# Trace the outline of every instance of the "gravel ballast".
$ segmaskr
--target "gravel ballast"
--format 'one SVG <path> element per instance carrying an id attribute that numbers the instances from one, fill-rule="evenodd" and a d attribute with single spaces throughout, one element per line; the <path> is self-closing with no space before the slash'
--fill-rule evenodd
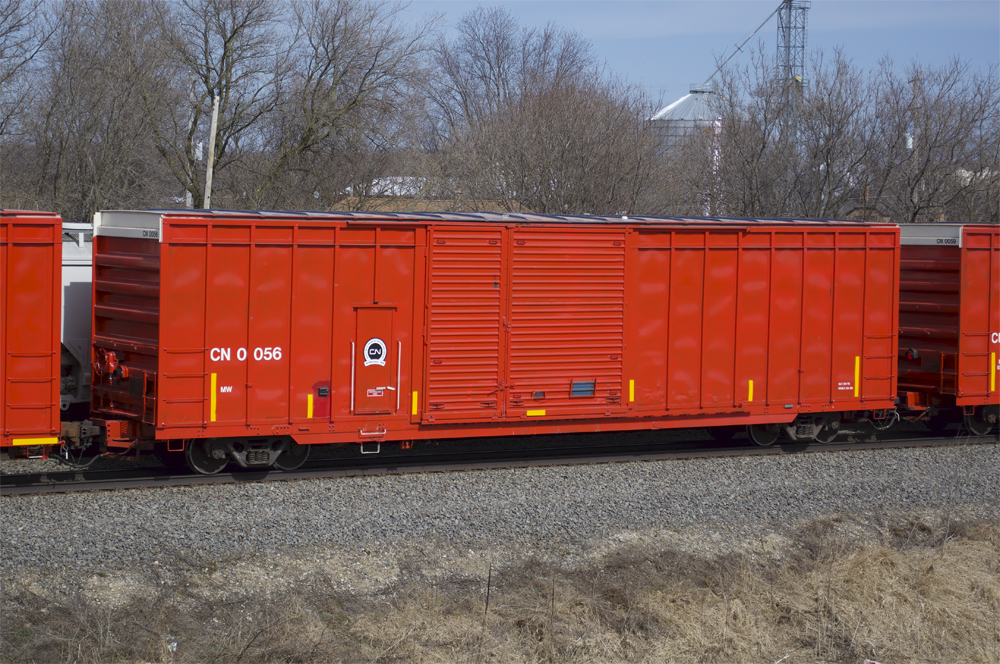
<path id="1" fill-rule="evenodd" d="M 460 573 L 461 569 L 530 555 L 568 563 L 628 540 L 656 540 L 689 549 L 718 552 L 770 537 L 791 525 L 833 515 L 935 512 L 959 518 L 995 520 L 1000 512 L 1000 444 L 668 461 L 299 481 L 36 496 L 15 496 L 0 498 L 0 575 L 9 581 L 35 575 L 141 574 L 148 570 L 197 569 L 257 582 L 267 581 L 266 569 L 283 569 L 275 578 L 320 567 L 346 590 L 371 589 L 393 581 L 413 561 Z"/>

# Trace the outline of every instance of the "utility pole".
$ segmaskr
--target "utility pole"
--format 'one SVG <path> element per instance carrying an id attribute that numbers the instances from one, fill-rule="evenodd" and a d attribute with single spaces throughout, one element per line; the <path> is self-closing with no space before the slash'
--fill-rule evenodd
<path id="1" fill-rule="evenodd" d="M 917 222 L 921 208 L 921 195 L 920 158 L 918 129 L 921 119 L 921 99 L 922 95 L 921 78 L 919 72 L 909 82 L 912 87 L 912 96 L 909 112 L 911 124 L 905 138 L 906 146 L 909 151 L 910 171 L 910 201 L 911 205 L 910 222 Z"/>
<path id="2" fill-rule="evenodd" d="M 197 171 L 197 166 L 189 160 L 186 165 L 189 185 L 185 192 L 185 201 L 187 209 L 193 209 L 193 195 L 190 189 L 194 184 Z M 194 121 L 196 100 L 195 93 L 195 85 L 196 77 L 191 75 L 189 85 L 189 94 L 191 106 L 187 130 L 187 135 L 189 141 L 191 137 Z"/>
<path id="3" fill-rule="evenodd" d="M 212 187 L 214 168 L 216 136 L 218 123 L 219 105 L 220 98 L 217 93 L 214 97 L 212 117 L 209 140 L 209 149 L 206 178 L 206 188 L 203 207 L 205 209 L 211 209 L 211 203 Z"/>

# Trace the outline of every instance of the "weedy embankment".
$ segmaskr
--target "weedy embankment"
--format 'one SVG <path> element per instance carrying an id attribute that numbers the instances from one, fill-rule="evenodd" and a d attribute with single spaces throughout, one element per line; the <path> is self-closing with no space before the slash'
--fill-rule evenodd
<path id="1" fill-rule="evenodd" d="M 7 588 L 0 626 L 0 662 L 336 662 L 774 662 L 787 655 L 783 662 L 861 662 L 865 657 L 895 664 L 929 661 L 1000 662 L 1000 527 L 995 523 L 928 523 L 918 519 L 889 523 L 868 519 L 866 537 L 847 534 L 850 518 L 817 521 L 788 536 L 778 551 L 762 544 L 744 552 L 708 557 L 644 546 L 631 546 L 573 568 L 529 560 L 488 572 L 483 578 L 457 577 L 432 581 L 414 567 L 378 596 L 355 596 L 329 591 L 332 585 L 317 577 L 278 594 L 250 593 L 221 600 L 191 589 L 199 585 L 194 573 L 150 580 L 155 593 L 116 606 L 78 592 L 53 598 L 19 587 Z"/>

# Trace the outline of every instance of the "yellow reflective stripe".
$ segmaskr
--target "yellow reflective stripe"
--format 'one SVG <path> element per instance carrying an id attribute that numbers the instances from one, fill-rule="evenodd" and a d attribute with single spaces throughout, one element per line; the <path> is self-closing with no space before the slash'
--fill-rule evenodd
<path id="1" fill-rule="evenodd" d="M 630 402 L 634 402 L 634 380 L 630 380 L 630 384 L 629 391 L 630 389 L 629 400 Z"/>
<path id="2" fill-rule="evenodd" d="M 411 415 L 418 415 L 418 392 L 413 390 L 412 395 L 412 404 Z"/>
<path id="3" fill-rule="evenodd" d="M 13 439 L 11 444 L 15 446 L 44 445 L 55 445 L 59 442 L 57 437 L 42 437 L 40 438 L 31 438 Z"/>
<path id="4" fill-rule="evenodd" d="M 215 422 L 216 420 L 216 401 L 217 379 L 217 373 L 211 373 L 211 387 L 210 410 L 210 421 Z"/>
<path id="5" fill-rule="evenodd" d="M 307 396 L 307 419 L 313 418 L 313 394 L 309 393 Z"/>
<path id="6" fill-rule="evenodd" d="M 751 402 L 753 401 L 753 379 L 749 380 L 748 401 Z"/>
<path id="7" fill-rule="evenodd" d="M 990 391 L 996 391 L 996 369 L 997 365 L 996 354 L 994 351 L 991 355 L 991 359 L 990 364 L 991 368 L 990 377 Z"/>
<path id="8" fill-rule="evenodd" d="M 526 414 L 529 417 L 534 417 L 545 416 L 547 410 L 528 410 Z"/>
<path id="9" fill-rule="evenodd" d="M 860 391 L 860 356 L 856 356 L 855 361 L 855 368 L 854 391 L 854 396 L 858 398 Z"/>

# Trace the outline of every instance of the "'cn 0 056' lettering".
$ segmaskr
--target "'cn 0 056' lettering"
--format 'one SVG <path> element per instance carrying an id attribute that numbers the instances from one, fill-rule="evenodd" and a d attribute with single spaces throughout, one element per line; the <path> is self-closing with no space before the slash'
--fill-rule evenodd
<path id="1" fill-rule="evenodd" d="M 253 358 L 257 361 L 274 361 L 281 360 L 282 356 L 282 351 L 281 347 L 256 347 L 253 352 Z M 231 348 L 225 348 L 217 347 L 210 349 L 210 360 L 214 362 L 225 361 L 231 360 Z M 247 348 L 239 348 L 236 352 L 236 359 L 239 361 L 246 361 L 248 354 Z"/>

